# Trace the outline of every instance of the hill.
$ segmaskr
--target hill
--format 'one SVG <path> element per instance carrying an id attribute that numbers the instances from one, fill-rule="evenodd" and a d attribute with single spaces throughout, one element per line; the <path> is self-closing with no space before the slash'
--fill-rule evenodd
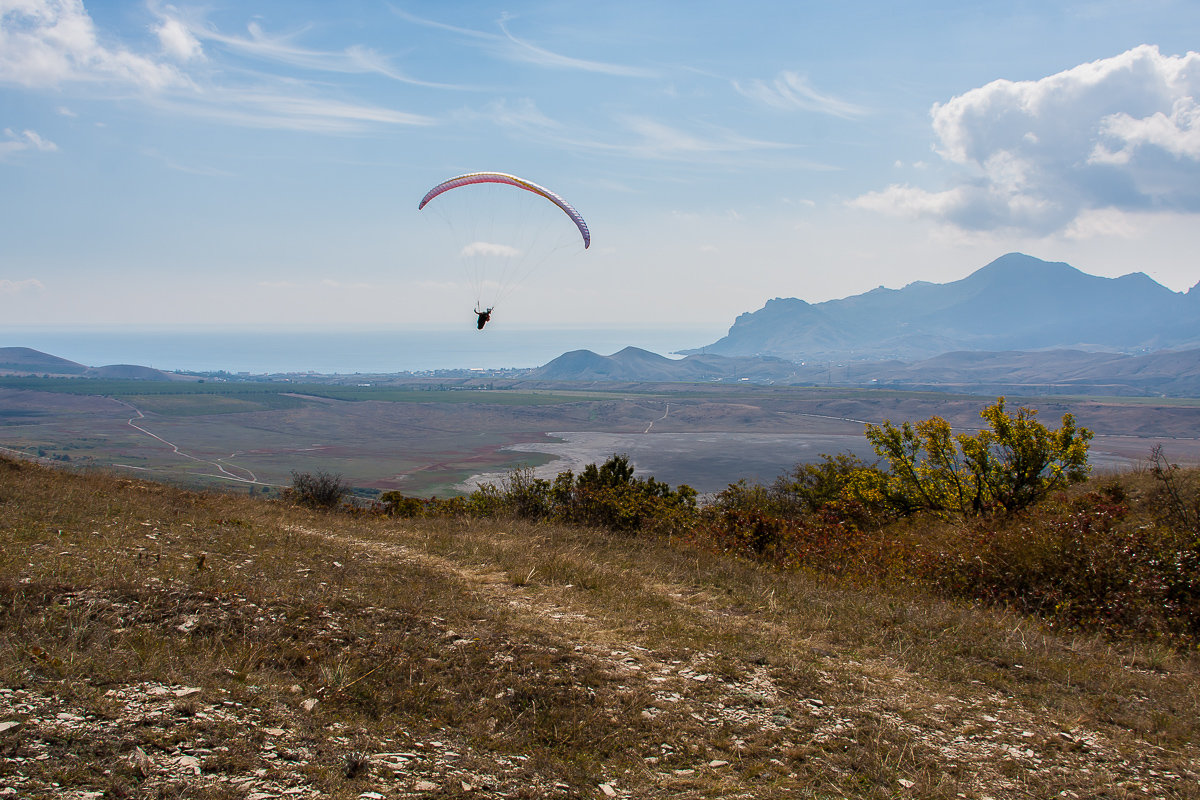
<path id="1" fill-rule="evenodd" d="M 1112 279 L 1088 275 L 1065 263 L 1046 261 L 1011 252 L 959 281 L 943 284 L 917 282 L 896 290 L 881 287 L 861 295 L 814 304 L 793 298 L 776 298 L 757 311 L 740 314 L 725 337 L 705 347 L 681 352 L 740 356 L 767 355 L 796 360 L 915 360 L 953 351 L 1072 349 L 1128 353 L 1200 347 L 1200 284 L 1185 294 L 1173 292 L 1139 272 Z"/>
<path id="2" fill-rule="evenodd" d="M 729 357 L 713 355 L 694 355 L 679 359 L 672 359 L 635 347 L 628 347 L 609 356 L 602 356 L 588 350 L 579 350 L 566 353 L 541 367 L 529 371 L 521 377 L 532 380 L 568 380 L 659 381 L 736 381 L 741 379 L 766 380 L 785 382 L 797 375 L 797 365 L 784 359 L 755 357 Z"/>
<path id="3" fill-rule="evenodd" d="M 180 377 L 149 367 L 134 365 L 109 365 L 98 367 L 89 367 L 75 362 L 26 347 L 0 347 L 0 375 L 24 376 L 29 375 L 70 376 L 93 378 L 146 380 L 159 381 L 175 380 Z M 194 378 L 182 377 L 187 381 Z"/>
<path id="4" fill-rule="evenodd" d="M 1200 666 L 1195 655 L 1050 630 L 1027 617 L 868 586 L 858 589 L 800 572 L 778 571 L 663 539 L 512 520 L 407 520 L 314 511 L 242 496 L 192 493 L 98 473 L 74 474 L 0 458 L 0 752 L 0 781 L 22 797 L 564 797 L 696 798 L 707 797 L 1196 797 L 1200 744 Z"/>
<path id="5" fill-rule="evenodd" d="M 0 374 L 33 375 L 37 374 L 60 375 L 83 375 L 88 367 L 69 360 L 24 347 L 1 347 L 0 352 Z"/>

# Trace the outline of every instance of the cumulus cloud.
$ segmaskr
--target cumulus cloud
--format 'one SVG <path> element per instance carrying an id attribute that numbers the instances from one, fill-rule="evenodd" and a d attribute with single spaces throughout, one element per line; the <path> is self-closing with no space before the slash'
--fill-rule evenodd
<path id="1" fill-rule="evenodd" d="M 1092 62 L 1034 81 L 998 80 L 933 107 L 931 114 L 937 141 L 935 151 L 959 172 L 955 184 L 939 192 L 900 184 L 856 198 L 853 205 L 889 213 L 938 219 L 968 230 L 1011 228 L 1039 234 L 1070 230 L 1077 235 L 1096 228 L 1094 211 L 1108 209 L 1120 212 L 1167 211 L 1200 212 L 1200 52 L 1177 56 L 1163 55 L 1155 46 L 1143 45 L 1114 57 Z"/>
<path id="2" fill-rule="evenodd" d="M 40 291 L 44 289 L 44 285 L 39 281 L 35 279 L 12 280 L 0 278 L 0 295 L 13 295 L 30 291 Z"/>
<path id="3" fill-rule="evenodd" d="M 26 150 L 35 150 L 43 152 L 52 152 L 58 149 L 57 145 L 53 142 L 45 139 L 34 131 L 27 129 L 19 133 L 7 128 L 3 132 L 5 139 L 0 141 L 0 160 L 4 160 L 8 156 Z"/>
<path id="4" fill-rule="evenodd" d="M 81 0 L 22 0 L 0 4 L 0 81 L 30 87 L 51 87 L 67 81 L 86 80 L 119 80 L 150 90 L 188 82 L 177 69 L 118 47 L 108 47 L 99 40 L 92 20 L 84 8 Z"/>
<path id="5" fill-rule="evenodd" d="M 166 19 L 156 30 L 164 53 L 178 61 L 183 62 L 204 58 L 203 49 L 201 43 L 179 19 Z"/>

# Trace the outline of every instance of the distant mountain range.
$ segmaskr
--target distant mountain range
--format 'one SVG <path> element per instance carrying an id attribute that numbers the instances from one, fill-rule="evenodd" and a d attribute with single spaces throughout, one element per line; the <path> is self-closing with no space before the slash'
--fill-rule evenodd
<path id="1" fill-rule="evenodd" d="M 681 352 L 687 356 L 676 360 L 631 346 L 609 356 L 578 349 L 513 377 L 530 381 L 749 382 L 788 385 L 846 386 L 1024 395 L 1067 394 L 1200 397 L 1200 282 L 1187 293 L 1172 292 L 1140 272 L 1113 279 L 1090 276 L 1068 265 L 1011 252 L 963 279 L 945 284 L 917 282 L 898 290 L 881 288 L 856 296 L 815 304 L 792 298 L 770 300 L 762 309 L 740 315 L 724 338 L 706 347 Z M 0 348 L 0 375 L 56 375 L 163 380 L 195 379 L 142 366 L 116 365 L 93 368 L 25 347 Z"/>
<path id="2" fill-rule="evenodd" d="M 773 357 L 730 357 L 711 355 L 693 355 L 675 360 L 631 347 L 606 357 L 586 350 L 570 352 L 522 376 L 528 380 L 566 381 L 691 382 L 741 382 L 848 387 L 866 387 L 993 394 L 1047 395 L 1052 394 L 1200 397 L 1200 349 L 1135 355 L 1059 350 L 1036 352 L 955 352 L 913 362 L 889 361 L 824 361 L 801 364 Z"/>
<path id="3" fill-rule="evenodd" d="M 96 378 L 129 379 L 164 381 L 178 379 L 174 375 L 149 367 L 134 365 L 109 365 L 98 367 L 90 367 L 59 357 L 26 347 L 0 347 L 0 375 L 41 375 Z"/>
<path id="4" fill-rule="evenodd" d="M 814 304 L 793 298 L 776 298 L 757 311 L 739 315 L 725 337 L 705 347 L 681 351 L 685 354 L 710 354 L 730 356 L 770 356 L 802 362 L 838 360 L 922 359 L 954 351 L 1030 351 L 1056 349 L 1129 353 L 1200 348 L 1200 282 L 1185 294 L 1169 290 L 1140 272 L 1113 279 L 1089 275 L 1063 262 L 1048 262 L 1020 253 L 1009 253 L 961 280 L 944 284 L 916 282 L 897 290 L 882 287 L 856 296 Z"/>

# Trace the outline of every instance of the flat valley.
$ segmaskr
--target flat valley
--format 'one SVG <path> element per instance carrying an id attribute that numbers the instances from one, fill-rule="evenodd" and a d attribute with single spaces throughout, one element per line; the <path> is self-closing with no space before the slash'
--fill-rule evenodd
<path id="1" fill-rule="evenodd" d="M 498 480 L 517 467 L 531 467 L 546 477 L 621 453 L 628 454 L 639 474 L 713 493 L 738 480 L 769 482 L 799 462 L 816 461 L 822 453 L 852 452 L 872 460 L 863 423 L 914 421 L 940 415 L 961 431 L 978 428 L 980 410 L 995 397 L 882 390 L 673 383 L 557 383 L 538 381 L 410 381 L 368 386 L 269 382 L 166 384 L 136 381 L 0 380 L 0 450 L 83 468 L 103 468 L 196 488 L 245 487 L 254 492 L 289 485 L 292 472 L 325 470 L 367 493 L 396 489 L 415 497 L 461 493 L 482 480 Z M 1037 409 L 1040 421 L 1054 428 L 1068 411 L 1096 434 L 1090 451 L 1097 470 L 1134 467 L 1158 443 L 1173 462 L 1200 463 L 1200 399 L 1020 397 L 1009 396 L 1008 403 Z"/>

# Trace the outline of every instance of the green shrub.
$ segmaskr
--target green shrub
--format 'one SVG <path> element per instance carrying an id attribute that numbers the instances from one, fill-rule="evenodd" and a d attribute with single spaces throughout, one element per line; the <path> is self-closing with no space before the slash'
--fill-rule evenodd
<path id="1" fill-rule="evenodd" d="M 950 424 L 938 417 L 897 427 L 889 420 L 878 426 L 867 424 L 865 434 L 878 455 L 890 465 L 883 491 L 886 501 L 902 514 L 920 510 L 967 515 L 1017 511 L 1037 503 L 1049 493 L 1086 479 L 1090 468 L 1087 463 L 1088 446 L 1093 432 L 1075 426 L 1073 415 L 1064 413 L 1060 430 L 1050 430 L 1036 420 L 1036 410 L 1020 407 L 1014 417 L 1005 412 L 1005 399 L 1001 396 L 994 405 L 986 407 L 980 415 L 990 425 L 973 436 L 965 434 L 952 435 Z"/>
<path id="2" fill-rule="evenodd" d="M 697 491 L 686 485 L 674 488 L 652 477 L 645 479 L 634 478 L 634 469 L 629 463 L 627 456 L 614 454 L 602 465 L 588 464 L 577 478 L 569 471 L 560 474 L 550 489 L 556 518 L 562 521 L 603 527 L 618 531 L 648 530 L 663 533 L 674 533 L 690 527 L 696 510 Z"/>
<path id="3" fill-rule="evenodd" d="M 425 516 L 427 512 L 427 503 L 419 498 L 405 496 L 400 491 L 389 491 L 380 495 L 379 499 L 383 513 L 390 516 L 408 517 L 409 518 Z"/>
<path id="4" fill-rule="evenodd" d="M 342 476 L 328 473 L 322 470 L 313 473 L 292 471 L 292 486 L 284 491 L 285 498 L 304 506 L 319 509 L 329 509 L 336 508 L 350 491 L 350 487 L 342 482 Z"/>
<path id="5" fill-rule="evenodd" d="M 529 467 L 515 470 L 499 484 L 488 483 L 479 487 L 465 501 L 470 513 L 481 516 L 510 515 L 527 519 L 546 519 L 602 527 L 619 531 L 653 530 L 659 532 L 670 532 L 686 528 L 695 514 L 697 492 L 685 485 L 674 488 L 652 477 L 645 479 L 636 478 L 627 456 L 614 455 L 601 465 L 588 464 L 578 476 L 569 470 L 558 474 L 553 482 L 535 477 Z"/>

